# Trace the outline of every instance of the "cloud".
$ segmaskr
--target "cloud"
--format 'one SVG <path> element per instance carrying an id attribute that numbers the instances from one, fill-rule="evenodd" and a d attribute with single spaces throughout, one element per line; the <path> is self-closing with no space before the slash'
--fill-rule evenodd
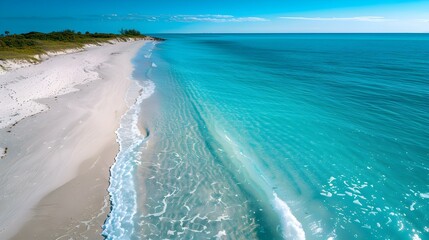
<path id="1" fill-rule="evenodd" d="M 147 21 L 156 21 L 160 18 L 157 16 L 142 15 L 136 14 L 119 15 L 117 14 L 105 14 L 100 16 L 102 18 L 100 19 L 109 20 L 114 20 L 121 21 L 128 20 Z"/>
<path id="2" fill-rule="evenodd" d="M 168 19 L 171 21 L 180 22 L 212 22 L 216 23 L 233 22 L 256 22 L 269 21 L 268 19 L 257 17 L 237 17 L 230 15 L 212 15 L 209 14 L 205 15 L 178 15 L 172 16 Z"/>
<path id="3" fill-rule="evenodd" d="M 429 22 L 429 19 L 416 19 L 414 20 L 421 23 L 422 21 L 424 23 Z"/>
<path id="4" fill-rule="evenodd" d="M 128 15 L 106 14 L 101 16 L 103 20 L 111 20 L 124 21 L 128 20 L 141 21 L 146 21 L 153 22 L 157 21 L 172 22 L 211 22 L 215 23 L 234 22 L 255 22 L 268 21 L 268 19 L 257 17 L 237 17 L 230 15 L 211 14 L 191 15 L 161 15 L 157 16 L 153 15 L 127 14 Z"/>
<path id="5" fill-rule="evenodd" d="M 72 21 L 81 20 L 94 20 L 115 21 L 134 21 L 157 22 L 181 22 L 185 23 L 198 22 L 224 23 L 233 22 L 259 22 L 270 21 L 269 19 L 258 17 L 249 16 L 247 17 L 236 17 L 232 15 L 211 14 L 189 15 L 152 15 L 130 14 L 122 15 L 114 13 L 109 14 L 97 15 L 86 15 L 71 17 L 66 16 L 52 17 L 48 16 L 20 17 L 0 17 L 0 19 L 8 19 L 27 20 L 31 19 L 42 20 L 74 20 Z"/>
<path id="6" fill-rule="evenodd" d="M 368 16 L 348 17 L 298 17 L 290 16 L 286 16 L 284 17 L 280 17 L 281 19 L 296 20 L 316 21 L 352 21 L 371 22 L 381 22 L 390 21 L 394 19 L 387 19 L 383 17 L 379 16 Z"/>

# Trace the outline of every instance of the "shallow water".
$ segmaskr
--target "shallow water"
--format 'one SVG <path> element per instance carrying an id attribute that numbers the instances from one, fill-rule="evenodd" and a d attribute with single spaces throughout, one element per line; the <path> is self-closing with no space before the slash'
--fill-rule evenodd
<path id="1" fill-rule="evenodd" d="M 352 239 L 424 239 L 429 236 L 429 106 L 429 36 L 406 34 L 282 34 L 261 35 L 166 35 L 168 41 L 144 47 L 135 60 L 135 75 L 144 89 L 141 97 L 123 118 L 118 134 L 121 150 L 111 171 L 112 210 L 104 227 L 104 236 L 109 239 L 210 239 L 215 238 L 238 239 Z M 148 131 L 139 132 L 137 125 Z"/>

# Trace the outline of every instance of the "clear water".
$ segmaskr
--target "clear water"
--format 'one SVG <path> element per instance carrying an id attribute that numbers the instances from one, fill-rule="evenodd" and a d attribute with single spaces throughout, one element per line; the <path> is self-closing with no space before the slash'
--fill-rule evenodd
<path id="1" fill-rule="evenodd" d="M 142 96 L 124 117 L 117 136 L 122 149 L 111 172 L 112 211 L 105 223 L 103 235 L 108 239 L 351 239 L 429 239 L 429 36 L 406 34 L 268 34 L 264 35 L 167 35 L 165 42 L 144 47 L 135 60 L 136 67 L 135 76 L 144 88 Z"/>

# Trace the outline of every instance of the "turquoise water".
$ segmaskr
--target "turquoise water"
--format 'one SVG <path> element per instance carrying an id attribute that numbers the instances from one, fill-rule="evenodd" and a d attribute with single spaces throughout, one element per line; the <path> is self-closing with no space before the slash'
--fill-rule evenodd
<path id="1" fill-rule="evenodd" d="M 135 76 L 144 90 L 140 98 L 124 117 L 117 133 L 121 150 L 111 171 L 112 210 L 104 226 L 103 235 L 108 239 L 356 239 L 429 239 L 429 36 L 406 34 L 315 34 L 213 35 L 166 35 L 167 41 L 155 45 L 147 44 L 135 59 Z"/>

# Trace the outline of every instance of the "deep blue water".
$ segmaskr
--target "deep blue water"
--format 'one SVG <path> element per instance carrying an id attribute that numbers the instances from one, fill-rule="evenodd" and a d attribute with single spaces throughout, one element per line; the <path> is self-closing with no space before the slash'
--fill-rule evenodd
<path id="1" fill-rule="evenodd" d="M 288 34 L 210 35 L 164 35 L 167 41 L 154 45 L 148 43 L 135 59 L 135 76 L 144 89 L 143 95 L 124 117 L 118 133 L 121 151 L 113 168 L 111 181 L 112 211 L 104 227 L 104 236 L 109 239 L 335 239 L 429 239 L 429 35 L 417 34 Z"/>

